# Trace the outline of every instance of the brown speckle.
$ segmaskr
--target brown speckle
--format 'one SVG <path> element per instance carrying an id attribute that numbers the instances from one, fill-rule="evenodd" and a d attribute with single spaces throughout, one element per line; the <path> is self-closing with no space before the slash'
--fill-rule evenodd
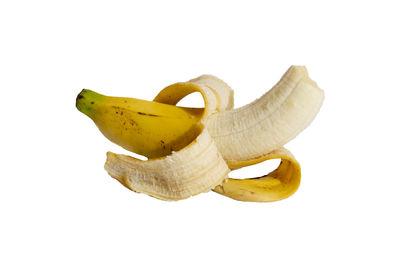
<path id="1" fill-rule="evenodd" d="M 144 115 L 149 116 L 159 117 L 159 115 L 145 113 L 141 112 L 136 112 L 140 115 Z"/>

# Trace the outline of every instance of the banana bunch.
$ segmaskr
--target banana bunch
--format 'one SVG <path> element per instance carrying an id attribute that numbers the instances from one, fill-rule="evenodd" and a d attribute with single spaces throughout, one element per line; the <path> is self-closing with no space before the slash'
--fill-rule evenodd
<path id="1" fill-rule="evenodd" d="M 211 75 L 203 75 L 187 82 L 173 84 L 160 91 L 153 101 L 148 101 L 131 98 L 113 97 L 105 96 L 85 89 L 77 96 L 76 107 L 93 120 L 104 136 L 113 142 L 130 151 L 146 156 L 149 160 L 142 160 L 129 156 L 108 152 L 105 168 L 109 175 L 131 190 L 149 195 L 162 200 L 180 200 L 211 190 L 220 194 L 237 200 L 260 202 L 274 201 L 286 198 L 296 191 L 300 183 L 301 172 L 299 164 L 293 156 L 283 145 L 292 139 L 310 124 L 320 109 L 324 98 L 324 92 L 309 78 L 306 68 L 302 66 L 291 66 L 281 79 L 272 89 L 250 104 L 233 110 L 233 90 L 221 80 Z M 282 159 L 279 167 L 271 173 L 258 178 L 236 179 L 227 177 L 230 171 L 270 159 Z M 175 106 L 181 99 L 194 92 L 200 92 L 205 102 L 205 108 L 190 108 Z"/>

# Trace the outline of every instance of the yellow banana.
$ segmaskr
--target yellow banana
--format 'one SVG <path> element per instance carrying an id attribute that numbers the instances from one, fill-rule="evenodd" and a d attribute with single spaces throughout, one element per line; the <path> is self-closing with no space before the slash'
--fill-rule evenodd
<path id="1" fill-rule="evenodd" d="M 292 66 L 273 89 L 249 105 L 233 110 L 233 91 L 227 84 L 213 76 L 205 75 L 187 82 L 174 84 L 163 89 L 152 102 L 135 99 L 106 97 L 90 91 L 84 91 L 77 97 L 77 108 L 94 120 L 98 127 L 107 138 L 129 150 L 149 157 L 149 161 L 143 161 L 127 156 L 108 153 L 105 167 L 109 174 L 134 191 L 143 192 L 158 198 L 168 200 L 179 200 L 212 189 L 218 193 L 241 201 L 274 201 L 288 197 L 296 191 L 300 182 L 300 166 L 291 153 L 281 146 L 293 138 L 311 122 L 319 111 L 324 97 L 323 93 L 309 77 L 305 68 Z M 277 169 L 264 177 L 249 179 L 234 179 L 226 177 L 229 170 L 250 165 L 273 158 L 281 158 L 281 164 Z M 185 96 L 196 91 L 201 93 L 205 102 L 205 109 L 193 109 L 174 106 Z M 138 127 L 123 128 L 130 119 L 137 121 Z M 160 146 L 162 140 L 166 147 Z"/>

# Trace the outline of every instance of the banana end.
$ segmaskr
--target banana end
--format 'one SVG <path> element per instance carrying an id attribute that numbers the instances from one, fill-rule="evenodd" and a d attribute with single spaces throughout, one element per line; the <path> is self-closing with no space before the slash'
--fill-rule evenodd
<path id="1" fill-rule="evenodd" d="M 76 100 L 76 107 L 78 110 L 91 118 L 93 117 L 94 109 L 96 102 L 101 100 L 102 96 L 103 98 L 104 96 L 93 91 L 86 89 L 84 89 L 77 95 Z"/>

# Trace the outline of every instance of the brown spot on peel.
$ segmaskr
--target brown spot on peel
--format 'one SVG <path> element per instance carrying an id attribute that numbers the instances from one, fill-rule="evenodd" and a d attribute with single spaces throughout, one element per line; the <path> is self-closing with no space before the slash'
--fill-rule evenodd
<path id="1" fill-rule="evenodd" d="M 145 113 L 141 112 L 136 112 L 140 115 L 150 116 L 159 117 L 159 115 Z"/>

